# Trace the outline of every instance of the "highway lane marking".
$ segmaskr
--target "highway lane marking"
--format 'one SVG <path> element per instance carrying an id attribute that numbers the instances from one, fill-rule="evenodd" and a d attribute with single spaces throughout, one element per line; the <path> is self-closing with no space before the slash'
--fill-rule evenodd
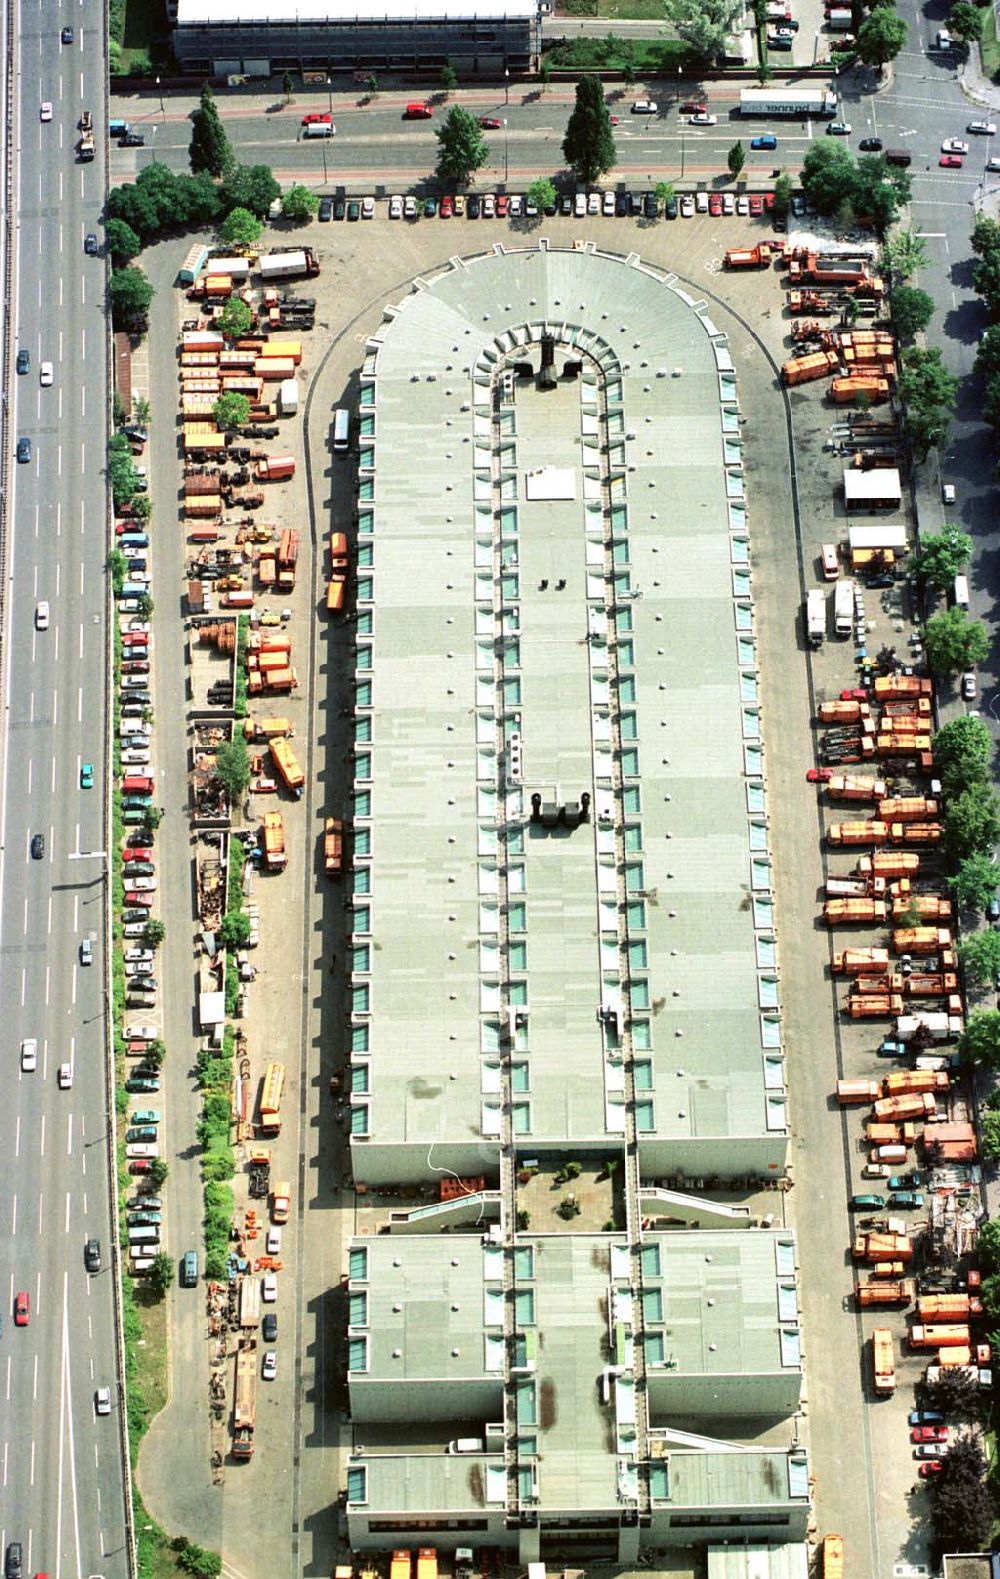
<path id="1" fill-rule="evenodd" d="M 61 477 L 62 469 L 62 447 L 60 443 L 57 447 L 57 475 Z"/>
<path id="2" fill-rule="evenodd" d="M 53 901 L 50 893 L 48 904 L 47 913 L 47 928 L 49 935 L 51 935 L 53 924 Z"/>
<path id="3" fill-rule="evenodd" d="M 82 621 L 79 626 L 78 635 L 78 658 L 82 661 L 84 650 L 84 626 Z"/>
<path id="4" fill-rule="evenodd" d="M 41 1116 L 40 1135 L 40 1156 L 44 1157 L 45 1153 L 45 1138 L 46 1116 L 43 1112 Z M 39 1232 L 42 1230 L 42 1213 L 41 1208 L 44 1195 L 42 1191 L 39 1198 L 40 1213 Z"/>
<path id="5" fill-rule="evenodd" d="M 61 503 L 57 503 L 56 512 L 56 535 L 57 537 L 61 535 Z"/>
<path id="6" fill-rule="evenodd" d="M 6 1396 L 6 1401 L 10 1402 L 11 1394 L 12 1372 L 12 1357 L 8 1354 L 7 1365 Z M 7 1482 L 8 1464 L 8 1456 L 7 1445 L 5 1442 L 4 1451 L 4 1468 L 3 1475 L 5 1486 Z"/>
<path id="7" fill-rule="evenodd" d="M 50 787 L 50 793 L 54 794 L 56 787 L 56 780 L 57 760 L 54 755 L 51 762 Z"/>
<path id="8" fill-rule="evenodd" d="M 19 1157 L 20 1149 L 20 1141 L 21 1119 L 19 1114 L 16 1121 L 15 1134 L 15 1158 Z M 12 1233 L 16 1231 L 16 1198 L 15 1196 L 14 1223 L 12 1227 Z"/>
<path id="9" fill-rule="evenodd" d="M 33 1488 L 35 1481 L 35 1468 L 36 1446 L 35 1439 L 32 1437 L 30 1461 L 29 1483 Z"/>
<path id="10" fill-rule="evenodd" d="M 50 968 L 46 965 L 45 984 L 45 1003 L 47 1007 L 50 1000 Z"/>
<path id="11" fill-rule="evenodd" d="M 82 702 L 83 690 L 82 692 L 82 686 L 78 688 L 78 723 L 82 723 Z M 82 637 L 82 629 L 81 631 L 81 639 Z M 82 646 L 82 639 L 81 641 L 81 648 Z"/>
<path id="12" fill-rule="evenodd" d="M 33 1375 L 33 1400 L 37 1400 L 38 1392 L 38 1382 L 39 1368 L 38 1355 L 37 1351 L 34 1358 Z"/>
<path id="13" fill-rule="evenodd" d="M 21 996 L 21 1007 L 24 1008 L 26 1001 L 26 967 L 22 967 Z"/>
<path id="14" fill-rule="evenodd" d="M 64 1228 L 65 1233 L 69 1232 L 71 1217 L 71 1197 L 70 1192 L 67 1192 L 66 1199 L 66 1206 Z"/>

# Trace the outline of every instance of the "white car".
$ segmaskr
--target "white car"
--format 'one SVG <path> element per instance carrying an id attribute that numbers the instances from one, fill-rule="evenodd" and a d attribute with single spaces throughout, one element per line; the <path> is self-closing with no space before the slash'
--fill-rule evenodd
<path id="1" fill-rule="evenodd" d="M 49 629 L 50 612 L 49 603 L 44 600 L 37 602 L 35 613 L 35 626 L 37 630 L 42 631 Z"/>
<path id="2" fill-rule="evenodd" d="M 389 198 L 388 211 L 388 217 L 391 219 L 399 219 L 403 217 L 403 198 L 397 194 Z"/>
<path id="3" fill-rule="evenodd" d="M 263 1302 L 268 1303 L 274 1303 L 277 1299 L 277 1278 L 275 1274 L 269 1273 L 263 1277 L 261 1294 Z"/>
<path id="4" fill-rule="evenodd" d="M 151 757 L 150 749 L 131 747 L 121 752 L 120 760 L 124 765 L 135 766 L 143 766 L 149 764 Z"/>
<path id="5" fill-rule="evenodd" d="M 587 197 L 587 211 L 589 215 L 595 215 L 600 213 L 601 199 L 601 194 L 596 191 L 591 191 Z"/>
<path id="6" fill-rule="evenodd" d="M 145 876 L 131 877 L 126 871 L 124 878 L 127 889 L 133 892 L 154 892 L 158 886 L 158 879 L 154 876 Z"/>
<path id="7" fill-rule="evenodd" d="M 578 191 L 575 195 L 574 200 L 574 215 L 581 218 L 587 214 L 587 193 Z"/>
<path id="8" fill-rule="evenodd" d="M 95 1394 L 95 1411 L 98 1416 L 108 1416 L 111 1412 L 111 1389 L 107 1386 L 101 1386 L 96 1389 Z"/>
<path id="9" fill-rule="evenodd" d="M 371 196 L 367 196 L 362 199 L 361 214 L 362 219 L 370 220 L 374 218 L 375 212 L 375 199 Z"/>
<path id="10" fill-rule="evenodd" d="M 404 218 L 409 219 L 414 219 L 418 217 L 418 211 L 416 198 L 412 196 L 406 196 L 403 201 L 403 208 Z"/>
<path id="11" fill-rule="evenodd" d="M 704 214 L 709 212 L 709 200 L 708 193 L 704 191 L 699 191 L 696 195 L 695 199 L 696 211 L 700 214 Z"/>
<path id="12" fill-rule="evenodd" d="M 40 364 L 39 373 L 41 387 L 48 387 L 52 385 L 54 380 L 54 370 L 52 361 L 45 361 Z"/>
<path id="13" fill-rule="evenodd" d="M 278 1359 L 276 1350 L 269 1350 L 264 1352 L 262 1368 L 262 1379 L 269 1381 L 276 1379 Z"/>
<path id="14" fill-rule="evenodd" d="M 124 960 L 126 964 L 147 963 L 151 964 L 154 960 L 154 951 L 147 948 L 128 948 L 124 954 Z"/>
<path id="15" fill-rule="evenodd" d="M 633 102 L 631 109 L 631 113 L 635 115 L 656 115 L 658 112 L 658 105 L 656 101 L 645 99 L 640 99 Z"/>
<path id="16" fill-rule="evenodd" d="M 837 136 L 849 136 L 852 132 L 852 124 L 845 121 L 833 121 L 827 124 L 827 134 Z"/>
<path id="17" fill-rule="evenodd" d="M 34 1072 L 37 1068 L 37 1041 L 34 1037 L 22 1040 L 20 1054 L 22 1072 Z"/>
<path id="18" fill-rule="evenodd" d="M 968 701 L 975 700 L 977 693 L 977 681 L 976 674 L 971 670 L 963 673 L 961 677 L 961 694 L 963 698 Z"/>
<path id="19" fill-rule="evenodd" d="M 723 194 L 723 209 L 724 215 L 733 215 L 735 208 L 735 200 L 732 193 L 727 192 Z"/>
<path id="20" fill-rule="evenodd" d="M 50 122 L 53 117 L 53 107 L 51 102 L 47 101 L 42 101 L 40 108 L 40 118 L 42 122 Z"/>
<path id="21" fill-rule="evenodd" d="M 148 960 L 140 962 L 135 960 L 126 960 L 124 964 L 124 971 L 127 978 L 139 975 L 145 975 L 149 973 L 153 966 L 152 955 Z"/>
<path id="22" fill-rule="evenodd" d="M 280 1254 L 281 1250 L 282 1234 L 282 1230 L 280 1226 L 269 1226 L 266 1237 L 266 1254 L 270 1256 L 275 1256 Z"/>
<path id="23" fill-rule="evenodd" d="M 602 208 L 604 216 L 614 217 L 616 209 L 616 201 L 614 191 L 609 190 L 604 192 L 602 200 Z"/>
<path id="24" fill-rule="evenodd" d="M 969 153 L 969 147 L 968 143 L 960 139 L 954 138 L 947 138 L 941 142 L 941 153 L 947 153 L 965 155 Z"/>
<path id="25" fill-rule="evenodd" d="M 745 216 L 749 216 L 749 199 L 747 194 L 740 194 L 737 199 L 736 204 L 736 211 L 738 215 Z"/>
<path id="26" fill-rule="evenodd" d="M 509 202 L 509 217 L 514 218 L 521 217 L 523 210 L 523 200 L 520 194 L 515 193 L 510 195 Z"/>
<path id="27" fill-rule="evenodd" d="M 718 119 L 717 115 L 704 111 L 700 111 L 689 116 L 689 124 L 700 126 L 714 126 L 718 124 Z"/>
<path id="28" fill-rule="evenodd" d="M 141 937 L 145 934 L 146 926 L 144 921 L 125 923 L 122 929 L 124 937 L 129 938 Z"/>
<path id="29" fill-rule="evenodd" d="M 689 195 L 684 195 L 680 201 L 680 215 L 685 218 L 693 217 L 695 213 L 695 205 L 693 197 Z"/>
<path id="30" fill-rule="evenodd" d="M 995 156 L 988 158 L 986 165 L 987 171 L 995 172 L 1000 171 L 1000 157 Z"/>
<path id="31" fill-rule="evenodd" d="M 955 485 L 951 484 L 942 484 L 942 500 L 944 504 L 949 505 L 954 504 L 956 500 L 956 494 Z"/>
<path id="32" fill-rule="evenodd" d="M 984 120 L 974 120 L 968 124 L 967 129 L 969 133 L 990 136 L 995 135 L 997 127 L 995 122 Z"/>
<path id="33" fill-rule="evenodd" d="M 496 214 L 496 208 L 495 197 L 493 193 L 485 193 L 482 198 L 481 207 L 482 218 L 494 218 Z"/>
<path id="34" fill-rule="evenodd" d="M 148 1023 L 140 1022 L 133 1022 L 124 1027 L 123 1035 L 126 1041 L 152 1041 L 159 1038 L 160 1032 L 156 1027 Z"/>
<path id="35" fill-rule="evenodd" d="M 63 1063 L 59 1065 L 57 1072 L 57 1085 L 60 1090 L 71 1089 L 73 1082 L 73 1071 L 72 1064 L 68 1063 Z"/>

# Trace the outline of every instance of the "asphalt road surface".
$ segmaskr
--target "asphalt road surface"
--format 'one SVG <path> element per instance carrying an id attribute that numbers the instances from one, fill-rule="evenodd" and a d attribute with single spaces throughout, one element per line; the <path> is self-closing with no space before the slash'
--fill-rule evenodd
<path id="1" fill-rule="evenodd" d="M 9 626 L 6 647 L 2 856 L 0 860 L 0 1009 L 6 1028 L 7 1083 L 0 1124 L 5 1183 L 0 1219 L 0 1350 L 2 1542 L 22 1541 L 26 1574 L 43 1570 L 54 1579 L 126 1572 L 124 1493 L 110 1251 L 108 1096 L 104 1059 L 104 877 L 103 850 L 105 579 L 104 443 L 106 388 L 102 261 L 84 256 L 84 233 L 96 229 L 104 176 L 103 148 L 91 165 L 75 162 L 78 116 L 88 104 L 99 126 L 104 113 L 103 39 L 75 0 L 41 0 L 17 9 L 14 47 L 19 97 L 15 134 L 17 347 L 28 351 L 31 364 L 8 392 L 15 436 L 31 439 L 31 460 L 11 467 Z M 90 1277 L 84 1269 L 83 1241 L 93 1234 L 102 1244 L 102 1271 Z M 31 1074 L 20 1070 L 21 1039 L 38 1039 L 38 1068 Z M 30 1323 L 15 1327 L 12 1306 L 19 1290 L 31 1297 Z M 95 1387 L 112 1387 L 111 1417 L 96 1417 Z M 72 1088 L 57 1089 L 56 1068 L 65 1061 L 73 1066 Z M 94 967 L 79 966 L 79 941 L 94 940 Z M 82 762 L 94 764 L 95 788 L 79 788 Z M 49 628 L 37 629 L 36 604 L 49 603 Z M 41 362 L 52 362 L 52 386 L 40 385 Z M 29 843 L 42 833 L 45 855 L 33 860 Z M 75 29 L 72 45 L 59 41 L 64 25 Z M 40 118 L 44 100 L 52 104 L 51 121 Z"/>

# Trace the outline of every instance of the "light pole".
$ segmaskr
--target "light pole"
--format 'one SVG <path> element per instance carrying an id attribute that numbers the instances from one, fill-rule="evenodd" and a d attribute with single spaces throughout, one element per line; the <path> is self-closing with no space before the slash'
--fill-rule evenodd
<path id="1" fill-rule="evenodd" d="M 161 79 L 158 75 L 155 80 L 156 87 L 159 98 L 161 112 L 161 116 L 165 119 L 165 111 L 161 83 Z"/>
<path id="2" fill-rule="evenodd" d="M 326 75 L 326 83 L 328 91 L 328 105 L 331 119 L 332 121 L 332 84 L 329 72 Z"/>
<path id="3" fill-rule="evenodd" d="M 509 68 L 505 67 L 504 73 L 505 81 L 505 105 L 509 104 Z"/>
<path id="4" fill-rule="evenodd" d="M 157 162 L 155 150 L 155 138 L 158 128 L 155 124 L 150 126 L 152 160 L 153 164 Z"/>
<path id="5" fill-rule="evenodd" d="M 505 117 L 503 121 L 504 139 L 504 179 L 506 187 L 509 176 L 509 167 L 508 130 L 508 122 Z"/>
<path id="6" fill-rule="evenodd" d="M 681 160 L 680 179 L 683 180 L 685 171 L 685 139 L 686 135 L 684 130 L 681 131 Z"/>

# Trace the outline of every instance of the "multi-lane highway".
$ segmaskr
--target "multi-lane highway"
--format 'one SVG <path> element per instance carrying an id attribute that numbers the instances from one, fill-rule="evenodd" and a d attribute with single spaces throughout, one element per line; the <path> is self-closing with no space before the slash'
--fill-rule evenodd
<path id="1" fill-rule="evenodd" d="M 90 165 L 76 162 L 77 121 L 86 105 L 100 127 L 104 116 L 104 46 L 99 13 L 75 0 L 31 0 L 13 10 L 14 112 L 13 345 L 8 350 L 10 441 L 31 440 L 30 462 L 3 456 L 8 488 L 8 582 L 5 591 L 2 846 L 0 853 L 0 1013 L 5 1025 L 5 1089 L 0 1118 L 4 1187 L 0 1203 L 0 1400 L 1 1542 L 21 1541 L 26 1576 L 41 1570 L 56 1579 L 126 1574 L 125 1494 L 114 1317 L 105 1040 L 104 870 L 106 519 L 104 474 L 106 393 L 103 261 L 84 255 L 85 234 L 96 230 L 105 174 L 104 146 Z M 102 1270 L 90 1276 L 84 1268 L 84 1241 L 92 1235 L 102 1242 Z M 38 1039 L 37 1070 L 23 1072 L 19 1048 L 24 1037 Z M 113 1413 L 98 1419 L 93 1394 L 104 1383 L 112 1387 Z M 28 1325 L 14 1324 L 14 1297 L 23 1290 L 31 1300 Z M 79 964 L 79 943 L 94 939 L 94 966 Z M 80 788 L 83 762 L 94 764 L 94 789 Z M 59 1089 L 56 1069 L 72 1064 L 72 1085 Z M 14 351 L 27 352 L 27 370 L 14 374 Z M 43 835 L 44 854 L 33 859 L 30 842 Z M 41 383 L 42 362 L 52 363 L 52 384 Z M 36 613 L 40 601 L 49 604 L 48 625 Z"/>

